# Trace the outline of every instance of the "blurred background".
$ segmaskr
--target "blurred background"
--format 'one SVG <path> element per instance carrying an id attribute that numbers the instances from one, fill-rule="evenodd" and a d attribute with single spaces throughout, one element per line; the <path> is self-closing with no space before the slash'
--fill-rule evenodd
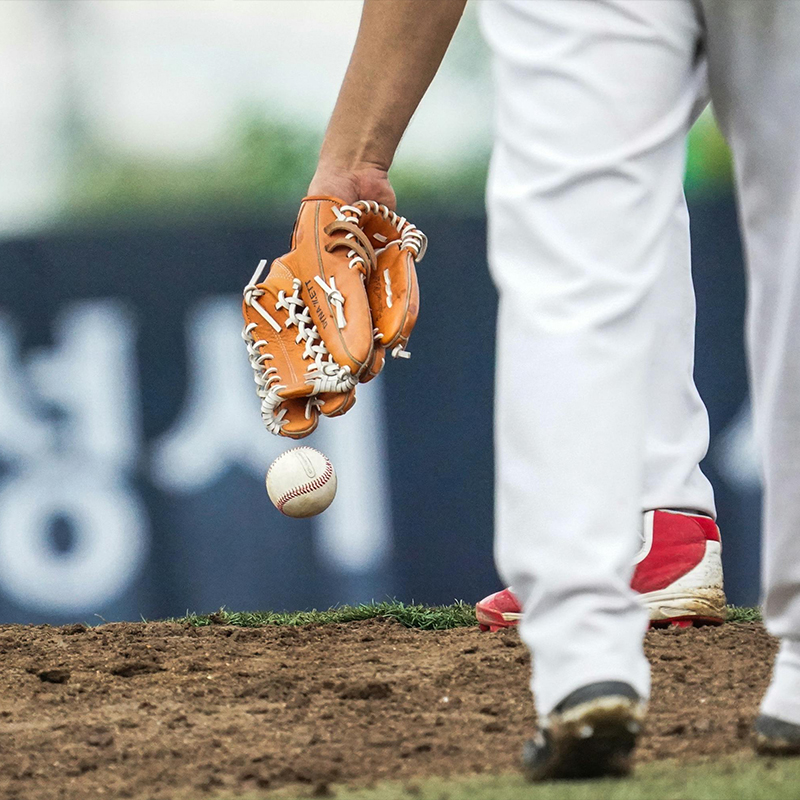
<path id="1" fill-rule="evenodd" d="M 0 4 L 0 493 L 0 622 L 53 622 L 149 618 L 215 610 L 296 609 L 392 598 L 430 603 L 476 600 L 499 587 L 492 561 L 492 377 L 495 297 L 486 270 L 483 189 L 491 137 L 491 91 L 487 52 L 479 36 L 473 0 L 440 72 L 402 144 L 392 176 L 402 208 L 431 238 L 430 252 L 420 268 L 423 312 L 413 338 L 411 362 L 391 363 L 379 380 L 361 389 L 356 409 L 344 418 L 325 422 L 309 443 L 328 452 L 339 472 L 340 494 L 329 512 L 310 522 L 284 519 L 269 503 L 262 481 L 269 462 L 290 444 L 264 432 L 240 330 L 240 292 L 259 259 L 283 253 L 357 30 L 360 0 L 19 0 Z M 744 284 L 728 153 L 709 112 L 690 134 L 686 183 L 691 206 L 698 309 L 697 380 L 710 411 L 713 441 L 705 466 L 717 492 L 730 600 L 751 605 L 758 597 L 759 480 L 750 431 L 742 339 Z M 464 293 L 430 313 L 445 290 Z M 440 340 L 445 329 L 459 346 Z"/>

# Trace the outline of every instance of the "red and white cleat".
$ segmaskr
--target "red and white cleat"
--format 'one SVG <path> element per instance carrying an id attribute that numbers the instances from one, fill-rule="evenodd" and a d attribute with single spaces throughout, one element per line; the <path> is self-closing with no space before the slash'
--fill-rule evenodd
<path id="1" fill-rule="evenodd" d="M 481 630 L 494 632 L 506 627 L 511 627 L 518 624 L 522 617 L 521 606 L 517 598 L 508 588 L 488 596 L 476 604 L 476 615 Z"/>
<path id="2" fill-rule="evenodd" d="M 631 585 L 641 596 L 650 613 L 651 626 L 661 627 L 673 624 L 684 627 L 700 624 L 721 624 L 726 618 L 726 601 L 723 588 L 720 532 L 714 521 L 706 516 L 666 510 L 645 512 L 642 547 L 635 561 L 636 566 Z M 518 624 L 522 616 L 519 601 L 509 588 L 482 599 L 476 606 L 477 619 L 482 630 L 495 631 Z"/>

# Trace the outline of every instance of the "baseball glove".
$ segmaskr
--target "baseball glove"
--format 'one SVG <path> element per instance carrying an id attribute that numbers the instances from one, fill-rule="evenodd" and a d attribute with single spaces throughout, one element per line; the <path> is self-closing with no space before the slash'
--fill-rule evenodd
<path id="1" fill-rule="evenodd" d="M 337 417 L 351 408 L 355 401 L 355 385 L 373 379 L 382 369 L 387 349 L 394 357 L 408 356 L 405 348 L 417 317 L 419 300 L 415 263 L 424 256 L 427 238 L 412 224 L 383 205 L 367 200 L 348 205 L 334 198 L 312 197 L 303 200 L 293 233 L 290 252 L 274 261 L 265 277 L 267 261 L 262 260 L 244 291 L 243 313 L 245 319 L 244 338 L 255 377 L 263 421 L 270 432 L 299 439 L 315 430 L 320 414 Z"/>

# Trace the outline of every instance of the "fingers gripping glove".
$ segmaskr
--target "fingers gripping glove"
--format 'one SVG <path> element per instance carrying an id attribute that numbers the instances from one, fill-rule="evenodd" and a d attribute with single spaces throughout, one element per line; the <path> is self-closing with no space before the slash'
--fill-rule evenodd
<path id="1" fill-rule="evenodd" d="M 306 436 L 316 428 L 320 412 L 328 416 L 342 415 L 355 403 L 355 384 L 371 379 L 382 369 L 385 343 L 401 353 L 417 314 L 418 298 L 414 258 L 425 250 L 425 237 L 411 224 L 379 204 L 362 202 L 350 207 L 333 198 L 307 198 L 302 204 L 294 230 L 290 252 L 273 262 L 265 278 L 266 261 L 262 261 L 244 292 L 245 339 L 260 399 L 262 419 L 270 432 L 294 438 Z"/>

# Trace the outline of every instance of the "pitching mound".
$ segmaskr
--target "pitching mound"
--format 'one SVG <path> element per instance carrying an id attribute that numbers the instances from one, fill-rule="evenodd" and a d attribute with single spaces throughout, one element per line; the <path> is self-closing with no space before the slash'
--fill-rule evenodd
<path id="1" fill-rule="evenodd" d="M 0 797 L 4 800 L 106 797 L 153 799 L 261 792 L 296 784 L 299 794 L 327 795 L 329 783 L 515 770 L 522 740 L 530 733 L 534 720 L 528 691 L 529 659 L 515 631 L 484 635 L 475 628 L 435 631 L 411 630 L 394 621 L 372 621 L 298 627 L 239 628 L 227 625 L 200 627 L 177 623 L 108 624 L 97 628 L 1 627 L 0 642 L 3 664 L 0 687 Z M 660 758 L 692 759 L 747 750 L 749 728 L 768 678 L 775 645 L 759 623 L 732 623 L 719 628 L 657 630 L 648 634 L 647 650 L 654 667 L 654 687 L 648 731 L 638 754 L 642 762 Z"/>

